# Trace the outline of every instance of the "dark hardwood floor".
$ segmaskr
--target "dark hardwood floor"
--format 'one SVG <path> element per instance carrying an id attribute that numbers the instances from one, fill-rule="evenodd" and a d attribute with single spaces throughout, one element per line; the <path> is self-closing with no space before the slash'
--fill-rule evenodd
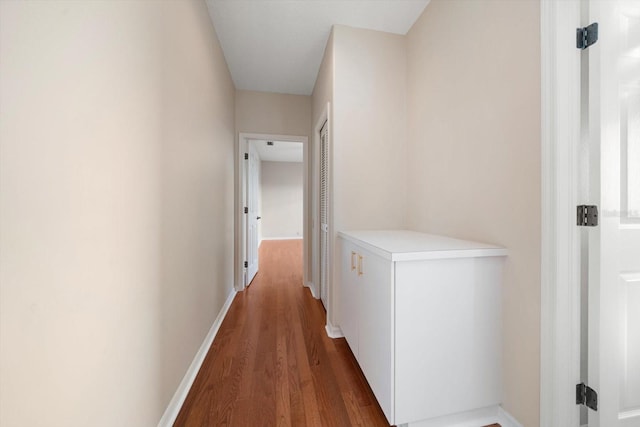
<path id="1" fill-rule="evenodd" d="M 302 286 L 302 240 L 286 240 L 282 241 L 264 241 L 260 248 L 260 270 L 250 287 L 245 291 L 237 294 L 221 327 L 174 425 L 179 426 L 337 426 L 389 426 L 385 418 L 344 339 L 329 339 L 325 332 L 325 311 L 320 301 L 313 298 L 308 289 Z"/>

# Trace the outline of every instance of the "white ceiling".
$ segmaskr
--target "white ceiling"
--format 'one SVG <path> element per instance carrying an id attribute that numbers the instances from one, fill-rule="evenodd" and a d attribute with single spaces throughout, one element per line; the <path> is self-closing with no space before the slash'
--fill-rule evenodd
<path id="1" fill-rule="evenodd" d="M 252 143 L 256 149 L 261 160 L 264 161 L 287 162 L 303 162 L 303 144 L 299 142 L 273 141 L 273 145 L 269 146 L 266 140 L 251 140 L 250 143 Z"/>
<path id="2" fill-rule="evenodd" d="M 332 25 L 339 24 L 400 34 L 406 34 L 430 0 L 207 0 L 210 13 L 228 65 L 237 89 L 307 95 L 311 94 Z"/>

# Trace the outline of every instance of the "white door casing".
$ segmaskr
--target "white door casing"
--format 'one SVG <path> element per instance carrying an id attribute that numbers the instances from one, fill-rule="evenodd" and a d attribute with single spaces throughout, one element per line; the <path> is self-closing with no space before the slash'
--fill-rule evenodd
<path id="1" fill-rule="evenodd" d="M 580 13 L 580 0 L 541 0 L 541 18 L 542 154 L 542 205 L 541 326 L 541 344 L 540 425 L 546 427 L 579 427 L 579 408 L 575 403 L 575 386 L 580 380 L 580 285 L 579 264 L 580 258 L 579 229 L 575 223 L 576 205 L 582 203 L 577 194 L 578 149 L 580 142 L 580 85 L 580 63 L 581 53 L 576 47 L 576 28 L 582 25 Z"/>
<path id="2" fill-rule="evenodd" d="M 248 143 L 247 178 L 246 182 L 247 186 L 247 206 L 248 210 L 247 217 L 247 260 L 247 273 L 245 286 L 249 285 L 257 273 L 259 266 L 258 252 L 259 238 L 258 234 L 259 206 L 259 189 L 260 159 L 256 149 L 252 143 Z"/>
<path id="3" fill-rule="evenodd" d="M 234 284 L 236 291 L 242 291 L 247 285 L 247 269 L 243 264 L 247 260 L 248 244 L 248 214 L 244 214 L 244 208 L 247 204 L 248 159 L 245 161 L 245 154 L 249 154 L 249 142 L 253 140 L 272 140 L 298 142 L 303 144 L 304 172 L 305 176 L 303 194 L 305 200 L 303 220 L 304 227 L 303 238 L 305 242 L 303 251 L 308 254 L 311 242 L 311 221 L 310 217 L 311 185 L 313 181 L 311 176 L 310 155 L 308 148 L 308 137 L 291 135 L 252 133 L 239 132 L 236 148 L 237 159 L 235 173 L 236 220 L 234 226 L 234 236 L 236 244 L 234 250 Z M 304 284 L 310 276 L 311 265 L 317 262 L 317 253 L 315 256 L 309 259 L 304 255 Z"/>
<path id="4" fill-rule="evenodd" d="M 327 122 L 325 121 L 320 131 L 319 188 L 319 194 L 320 244 L 320 297 L 325 307 L 328 307 L 328 276 L 330 271 L 328 267 L 329 248 L 329 193 L 329 143 Z"/>
<path id="5" fill-rule="evenodd" d="M 590 199 L 600 207 L 599 225 L 589 230 L 589 386 L 598 392 L 598 411 L 589 411 L 589 427 L 640 427 L 640 2 L 624 0 L 589 0 L 590 21 L 599 23 L 599 41 L 589 48 L 589 125 L 590 147 Z"/>

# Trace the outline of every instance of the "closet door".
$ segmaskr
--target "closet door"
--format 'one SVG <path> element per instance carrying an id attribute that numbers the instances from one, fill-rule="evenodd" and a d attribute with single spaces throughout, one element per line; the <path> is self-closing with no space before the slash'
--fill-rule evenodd
<path id="1" fill-rule="evenodd" d="M 320 131 L 320 164 L 319 177 L 320 189 L 319 193 L 320 199 L 319 201 L 320 213 L 320 293 L 321 299 L 325 307 L 327 307 L 328 281 L 329 267 L 328 269 L 329 255 L 329 165 L 329 149 L 328 126 L 326 121 Z"/>

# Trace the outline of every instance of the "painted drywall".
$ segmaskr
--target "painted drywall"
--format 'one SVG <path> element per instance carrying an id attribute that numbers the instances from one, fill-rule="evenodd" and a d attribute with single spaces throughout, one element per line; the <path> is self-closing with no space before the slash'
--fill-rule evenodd
<path id="1" fill-rule="evenodd" d="M 540 304 L 541 175 L 540 94 L 540 4 L 538 0 L 494 1 L 433 0 L 407 35 L 408 63 L 408 169 L 408 226 L 413 229 L 504 245 L 510 251 L 505 267 L 503 297 L 503 338 L 504 408 L 526 426 L 539 426 Z M 521 36 L 527 34 L 528 45 L 523 49 Z"/>
<path id="2" fill-rule="evenodd" d="M 336 227 L 348 229 L 391 228 L 404 226 L 406 210 L 406 94 L 406 57 L 405 38 L 398 35 L 343 26 L 334 26 L 334 56 L 335 60 L 333 144 L 334 210 Z"/>
<path id="3" fill-rule="evenodd" d="M 306 136 L 308 143 L 311 139 L 312 97 L 307 95 L 297 95 L 238 90 L 235 96 L 236 133 L 247 133 L 281 135 L 298 136 Z M 309 191 L 304 202 L 303 227 L 308 237 L 312 234 L 313 215 L 311 193 Z M 312 262 L 312 238 L 307 238 L 304 245 L 305 277 L 308 282 L 312 274 L 311 268 Z M 303 164 L 308 165 L 312 164 L 309 160 L 310 150 L 306 149 L 304 153 L 305 158 Z M 304 174 L 304 187 L 307 187 L 308 174 Z"/>
<path id="4" fill-rule="evenodd" d="M 404 36 L 337 25 L 333 29 L 334 76 L 332 138 L 333 218 L 334 232 L 331 246 L 335 249 L 335 232 L 342 230 L 367 229 L 396 229 L 405 227 L 407 211 L 407 127 L 406 42 Z M 333 283 L 339 287 L 339 270 L 340 253 L 333 251 Z M 334 312 L 329 313 L 331 322 L 336 322 L 339 301 L 333 301 Z"/>
<path id="5" fill-rule="evenodd" d="M 0 1 L 0 307 L 0 426 L 151 426 L 156 425 L 232 288 L 233 220 L 234 87 L 203 1 L 157 2 Z"/>
<path id="6" fill-rule="evenodd" d="M 261 239 L 288 238 L 303 238 L 303 162 L 282 162 L 262 161 L 261 166 L 261 229 Z"/>
<path id="7" fill-rule="evenodd" d="M 312 110 L 311 113 L 311 120 L 312 132 L 325 110 L 327 103 L 333 103 L 334 77 L 334 30 L 333 28 L 326 45 L 322 61 L 319 69 L 311 99 Z"/>
<path id="8" fill-rule="evenodd" d="M 328 113 L 327 119 L 329 123 L 328 134 L 330 145 L 333 139 L 332 122 L 333 121 L 331 107 L 327 112 L 327 106 L 333 105 L 334 73 L 333 28 L 326 45 L 321 64 L 311 97 L 312 101 L 311 140 L 311 146 L 309 151 L 309 162 L 312 177 L 310 206 L 311 218 L 311 249 L 312 255 L 311 260 L 317 261 L 311 263 L 311 283 L 317 291 L 319 290 L 320 272 L 319 258 L 320 254 L 318 235 L 319 225 L 319 131 L 325 118 L 323 114 Z M 330 196 L 333 191 L 329 191 Z M 330 312 L 330 307 L 326 308 Z"/>
<path id="9" fill-rule="evenodd" d="M 311 115 L 311 97 L 306 95 L 295 95 L 252 91 L 238 90 L 235 96 L 236 128 L 238 132 L 249 133 L 261 133 L 283 135 L 309 136 Z"/>

